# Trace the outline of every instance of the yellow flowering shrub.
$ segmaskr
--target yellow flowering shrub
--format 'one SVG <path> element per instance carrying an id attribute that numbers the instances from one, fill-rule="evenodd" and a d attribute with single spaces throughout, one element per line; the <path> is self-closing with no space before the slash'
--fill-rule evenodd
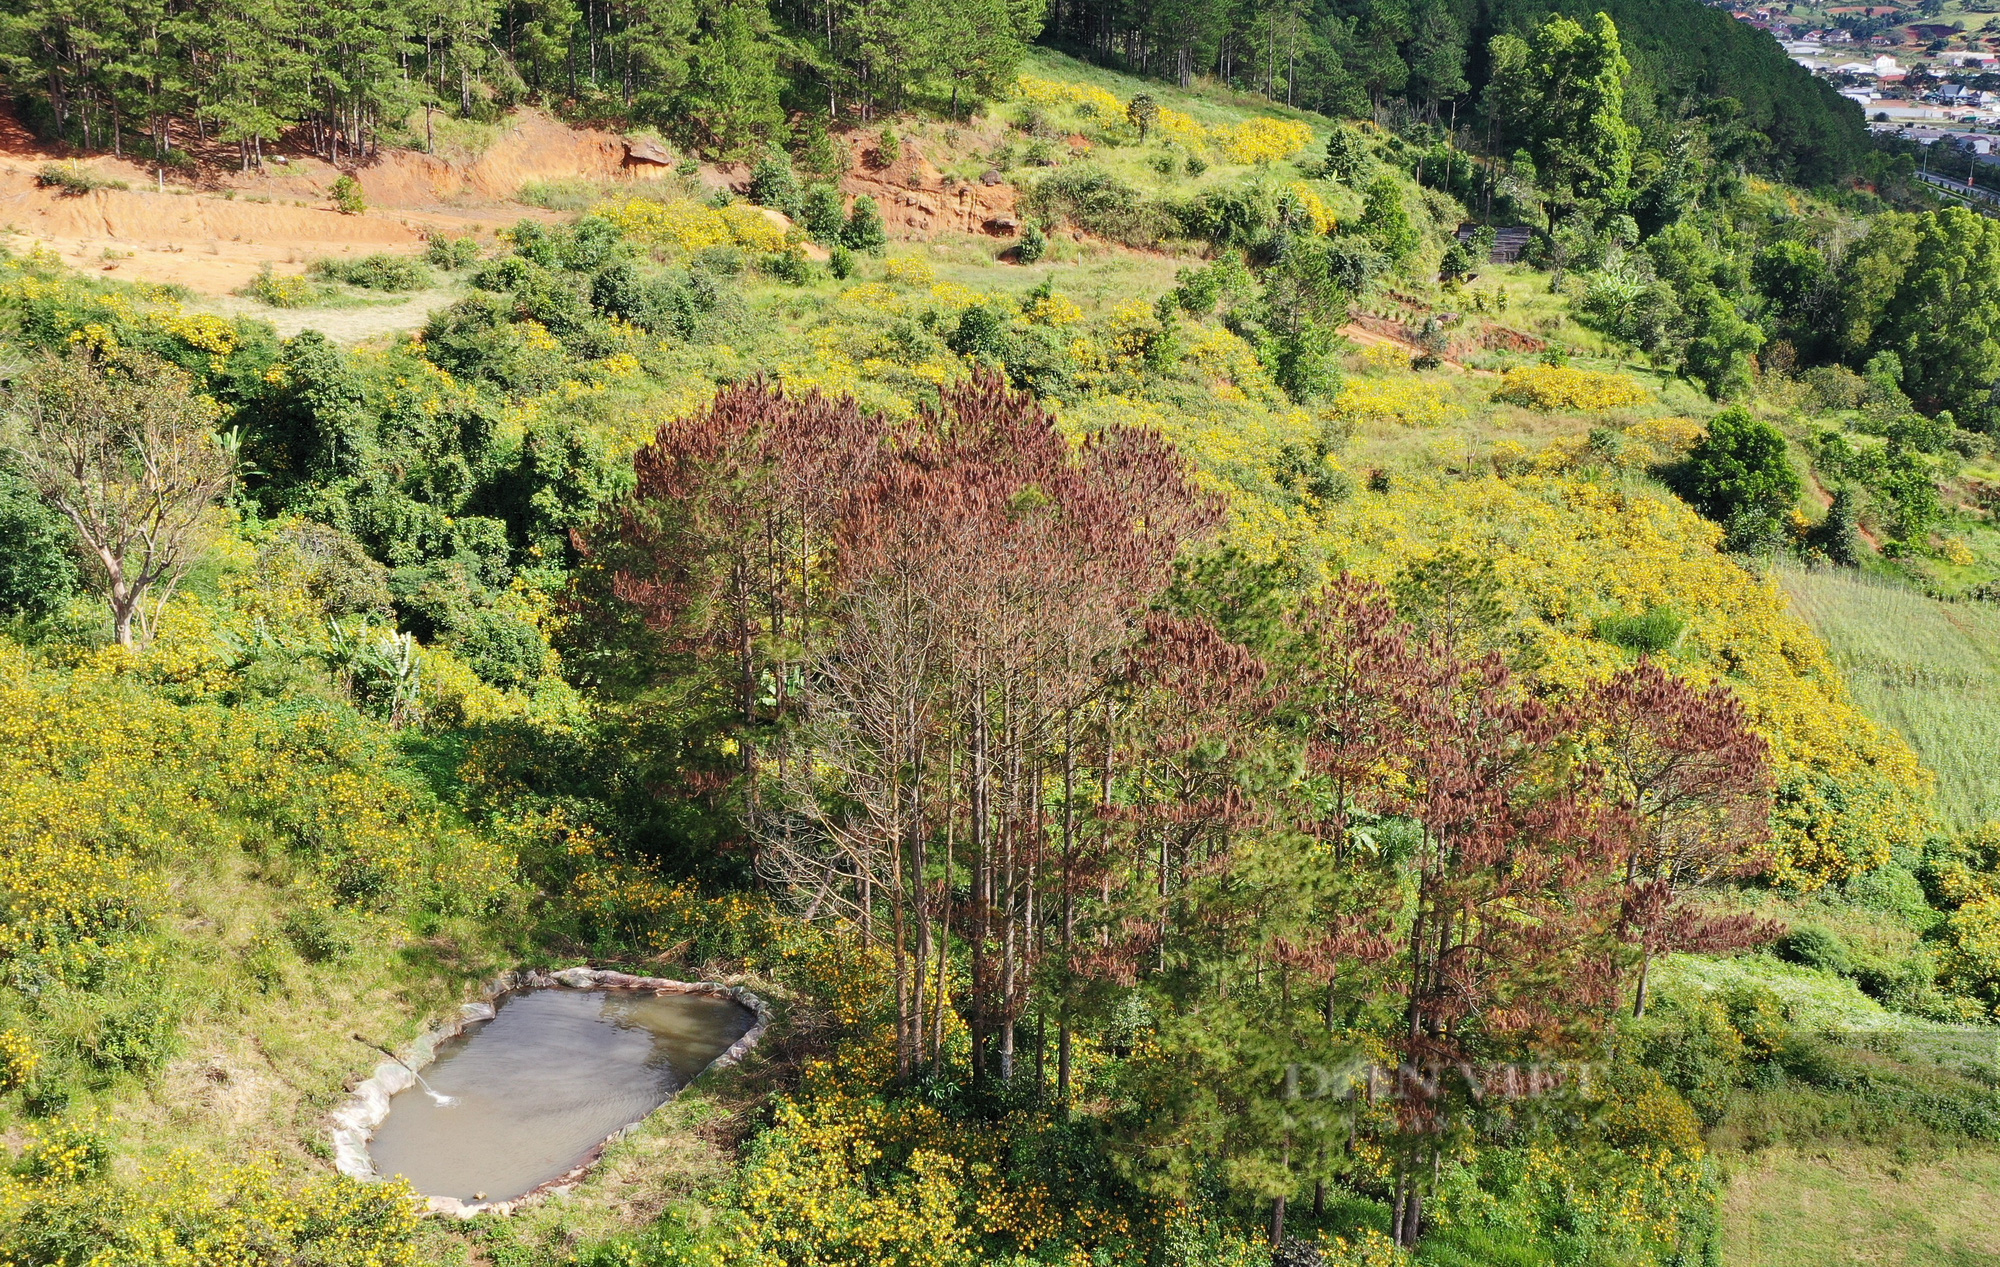
<path id="1" fill-rule="evenodd" d="M 1083 309 L 1068 297 L 1059 293 L 1052 293 L 1036 298 L 1023 315 L 1032 324 L 1059 327 L 1073 325 L 1083 320 Z"/>
<path id="2" fill-rule="evenodd" d="M 1623 375 L 1568 366 L 1533 364 L 1508 370 L 1494 394 L 1494 399 L 1544 411 L 1595 412 L 1627 407 L 1643 403 L 1650 397 L 1636 382 Z"/>
<path id="3" fill-rule="evenodd" d="M 1210 129 L 1186 113 L 1166 107 L 1160 107 L 1156 123 L 1157 129 L 1162 135 L 1191 149 L 1200 150 L 1208 146 L 1212 135 Z"/>
<path id="4" fill-rule="evenodd" d="M 1302 181 L 1295 181 L 1286 186 L 1286 196 L 1311 222 L 1316 233 L 1324 235 L 1332 231 L 1336 226 L 1335 218 L 1317 191 L 1310 185 Z"/>
<path id="5" fill-rule="evenodd" d="M 884 275 L 889 281 L 913 287 L 929 287 L 937 281 L 936 269 L 926 258 L 912 256 L 900 256 L 885 260 Z"/>
<path id="6" fill-rule="evenodd" d="M 37 341 L 82 344 L 103 350 L 116 346 L 136 347 L 174 362 L 201 380 L 225 374 L 229 360 L 244 344 L 243 334 L 233 319 L 191 311 L 167 289 L 146 286 L 102 291 L 91 289 L 55 259 L 36 254 L 0 261 L 0 304 L 19 309 L 22 332 Z"/>
<path id="7" fill-rule="evenodd" d="M 787 229 L 766 209 L 749 203 L 734 203 L 720 209 L 717 213 L 734 243 L 747 249 L 762 252 L 778 251 L 787 245 Z"/>
<path id="8" fill-rule="evenodd" d="M 1404 348 L 1395 344 L 1383 342 L 1366 345 L 1362 350 L 1361 357 L 1364 366 L 1370 371 L 1376 373 L 1408 373 L 1411 367 L 1411 354 Z"/>
<path id="9" fill-rule="evenodd" d="M 628 238 L 641 243 L 673 246 L 689 252 L 731 244 L 758 251 L 775 251 L 786 244 L 787 231 L 759 207 L 735 203 L 720 210 L 686 198 L 663 202 L 637 196 L 600 202 L 590 212 L 614 223 Z"/>
<path id="10" fill-rule="evenodd" d="M 417 1267 L 418 1201 L 405 1182 L 366 1183 L 342 1176 L 321 1177 L 297 1186 L 284 1182 L 270 1164 L 257 1162 L 217 1167 L 212 1160 L 182 1152 L 146 1172 L 131 1190 L 113 1189 L 93 1176 L 103 1163 L 90 1155 L 93 1145 L 57 1138 L 38 1141 L 30 1150 L 27 1174 L 0 1178 L 0 1255 L 30 1252 L 52 1221 L 88 1219 L 108 1228 L 105 1236 L 76 1267 L 286 1267 L 307 1262 L 320 1267 Z"/>
<path id="11" fill-rule="evenodd" d="M 1287 159 L 1311 146 L 1313 135 L 1310 127 L 1301 122 L 1262 117 L 1244 120 L 1228 130 L 1222 140 L 1223 151 L 1230 160 L 1239 163 L 1260 165 Z"/>
<path id="12" fill-rule="evenodd" d="M 1281 406 L 1285 399 L 1251 344 L 1223 326 L 1203 329 L 1200 336 L 1187 345 L 1184 355 L 1186 366 L 1196 374 L 1209 380 L 1211 389 L 1225 400 L 1247 400 L 1273 406 Z"/>
<path id="13" fill-rule="evenodd" d="M 1115 95 L 1102 88 L 1068 81 L 1051 80 L 1022 73 L 1017 79 L 1011 94 L 1013 99 L 1041 105 L 1074 105 L 1086 113 L 1107 120 L 1123 117 L 1126 104 Z"/>
<path id="14" fill-rule="evenodd" d="M 26 1084 L 33 1075 L 40 1062 L 40 1058 L 31 1041 L 19 1032 L 11 1030 L 0 1031 L 0 1091 L 12 1090 Z"/>
<path id="15" fill-rule="evenodd" d="M 1450 407 L 1441 386 L 1408 375 L 1399 378 L 1354 380 L 1348 383 L 1335 398 L 1333 408 L 1337 415 L 1354 423 L 1421 427 L 1438 425 L 1450 415 Z"/>

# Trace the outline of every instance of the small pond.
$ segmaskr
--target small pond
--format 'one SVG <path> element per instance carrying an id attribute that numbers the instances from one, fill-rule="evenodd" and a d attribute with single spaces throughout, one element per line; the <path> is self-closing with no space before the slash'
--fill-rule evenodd
<path id="1" fill-rule="evenodd" d="M 511 1200 L 572 1169 L 604 1138 L 653 1111 L 732 1045 L 755 1021 L 751 1011 L 730 1000 L 702 994 L 657 994 L 635 990 L 546 988 L 504 996 L 493 1019 L 475 1024 L 438 1048 L 436 1059 L 420 1071 L 432 1089 L 455 1102 L 439 1105 L 418 1086 L 397 1094 L 368 1148 L 380 1175 L 406 1178 L 420 1194 L 497 1202 Z"/>

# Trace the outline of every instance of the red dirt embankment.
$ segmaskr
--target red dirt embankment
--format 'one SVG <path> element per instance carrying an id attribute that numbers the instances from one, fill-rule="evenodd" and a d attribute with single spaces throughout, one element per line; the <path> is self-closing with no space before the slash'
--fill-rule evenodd
<path id="1" fill-rule="evenodd" d="M 0 227 L 15 250 L 40 245 L 75 265 L 133 279 L 180 283 L 199 293 L 222 296 L 243 286 L 264 267 L 295 273 L 314 258 L 336 254 L 415 250 L 428 232 L 488 234 L 522 217 L 557 218 L 514 201 L 521 187 L 531 181 L 644 179 L 662 174 L 657 166 L 628 167 L 624 139 L 605 131 L 572 128 L 536 110 L 523 110 L 475 157 L 455 161 L 412 150 L 384 150 L 355 168 L 369 211 L 345 216 L 332 209 L 328 192 L 342 170 L 294 146 L 273 147 L 261 169 L 243 172 L 227 161 L 207 163 L 194 178 L 105 155 L 80 160 L 80 167 L 105 186 L 80 195 L 40 187 L 35 176 L 44 165 L 64 157 L 45 148 L 9 113 L 0 109 Z M 855 161 L 840 185 L 845 193 L 875 198 L 891 238 L 926 239 L 946 232 L 1011 237 L 1017 215 L 1014 187 L 946 177 L 932 162 L 931 140 L 910 139 L 896 164 L 872 165 L 874 132 L 853 132 L 845 138 Z M 747 187 L 749 172 L 744 164 L 703 167 L 699 179 L 712 186 Z"/>
<path id="2" fill-rule="evenodd" d="M 521 111 L 484 153 L 457 163 L 410 150 L 385 151 L 355 171 L 371 210 L 358 216 L 333 211 L 327 193 L 341 171 L 308 153 L 275 153 L 260 171 L 208 170 L 200 188 L 128 160 L 98 155 L 79 164 L 107 186 L 78 195 L 39 187 L 35 173 L 57 158 L 8 115 L 0 114 L 0 222 L 17 250 L 40 244 L 73 264 L 135 279 L 179 283 L 201 293 L 222 294 L 240 287 L 267 264 L 284 273 L 320 256 L 417 248 L 428 231 L 487 234 L 526 215 L 548 215 L 511 202 L 522 185 L 533 180 L 617 178 L 623 171 L 624 145 L 613 134 L 569 128 L 535 111 Z"/>

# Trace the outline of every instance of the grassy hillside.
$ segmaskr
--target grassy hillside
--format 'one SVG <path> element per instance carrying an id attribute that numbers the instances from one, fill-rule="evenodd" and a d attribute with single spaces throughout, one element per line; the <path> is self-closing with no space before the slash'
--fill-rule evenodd
<path id="1" fill-rule="evenodd" d="M 493 244 L 433 243 L 425 276 L 396 260 L 252 292 L 305 334 L 192 308 L 173 292 L 84 277 L 39 254 L 0 261 L 0 335 L 23 360 L 142 353 L 175 364 L 232 426 L 243 478 L 149 647 L 109 646 L 102 600 L 50 542 L 65 529 L 10 470 L 3 522 L 42 552 L 0 574 L 13 607 L 0 648 L 0 882 L 11 912 L 0 1006 L 0 1122 L 20 1161 L 0 1186 L 0 1245 L 21 1264 L 125 1267 L 239 1235 L 256 1264 L 654 1267 L 1027 1263 L 1264 1267 L 1261 1226 L 1275 1197 L 1338 1267 L 1376 1267 L 1400 1185 L 1430 1193 L 1421 1263 L 1779 1261 L 1804 1193 L 1854 1191 L 1855 1236 L 1930 1208 L 1954 1164 L 1978 1187 L 2000 1128 L 1988 1072 L 1936 1035 L 1990 1017 L 2000 998 L 2000 848 L 1940 823 L 1921 752 L 1984 734 L 1943 701 L 1980 677 L 1945 608 L 1826 573 L 1785 573 L 1797 607 L 1672 488 L 1720 406 L 1589 314 L 1588 286 L 1452 254 L 1465 206 L 1419 178 L 1433 150 L 1358 127 L 1351 171 L 1322 162 L 1332 124 L 1211 90 L 1186 93 L 1035 53 L 1020 91 L 979 124 L 899 120 L 937 172 L 975 181 L 990 164 L 1019 181 L 1048 247 L 978 234 L 881 243 L 858 202 L 807 224 L 809 188 L 760 192 L 798 212 L 801 229 L 679 179 L 537 192 L 571 219 L 527 219 Z M 1150 429 L 1173 447 L 1148 473 L 1217 528 L 1121 613 L 1170 612 L 1241 676 L 1198 703 L 1125 673 L 1165 643 L 1115 640 L 1087 671 L 1123 666 L 1079 714 L 1108 788 L 1080 816 L 1111 859 L 1076 898 L 1105 963 L 1025 974 L 1013 1085 L 970 1074 L 974 1004 L 950 1011 L 931 1070 L 898 1077 L 889 913 L 835 861 L 833 906 L 757 877 L 757 814 L 817 808 L 778 773 L 837 774 L 833 760 L 773 761 L 836 711 L 807 712 L 850 610 L 833 549 L 788 550 L 772 574 L 804 573 L 796 625 L 779 594 L 724 635 L 706 621 L 731 594 L 716 522 L 789 532 L 784 514 L 736 511 L 765 457 L 632 464 L 634 451 L 756 376 L 861 403 L 872 462 L 954 461 L 938 412 L 968 383 L 1004 379 L 1047 480 L 1009 491 L 982 531 L 1064 528 L 1073 468 Z M 1643 658 L 1740 703 L 1775 804 L 1763 873 L 1710 896 L 1789 926 L 1757 954 L 1665 958 L 1645 1020 L 1623 1020 L 1629 975 L 1524 1038 L 1502 1027 L 1478 1059 L 1603 1059 L 1559 1112 L 1412 1133 L 1384 1103 L 1296 1151 L 1276 1074 L 1308 1040 L 1385 1060 L 1401 1034 L 1395 937 L 1331 974 L 1304 939 L 1402 910 L 1416 813 L 1374 761 L 1370 822 L 1334 821 L 1298 718 L 1243 684 L 1308 677 L 1301 612 L 1341 572 L 1366 580 L 1450 647 L 1495 654 L 1521 696 L 1584 708 Z M 751 980 L 783 1005 L 784 1026 L 749 1067 L 691 1095 L 617 1147 L 579 1191 L 515 1220 L 411 1228 L 397 1194 L 329 1176 L 321 1115 L 371 1056 L 346 1035 L 402 1039 L 500 965 L 586 962 Z M 437 306 L 417 330 L 313 335 L 395 272 Z M 1154 845 L 1236 804 L 1166 929 Z M 972 900 L 954 762 L 946 764 L 941 838 L 910 891 Z M 941 918 L 934 985 L 955 1001 L 993 987 L 964 926 Z M 1577 977 L 1637 962 L 1609 902 L 1577 917 Z M 1028 752 L 1020 832 L 1055 831 L 1065 748 Z M 1948 818 L 1982 817 L 1976 759 L 1939 757 Z M 1570 720 L 1528 789 L 1515 807 L 1579 778 Z M 1788 193 L 1731 182 L 1720 213 L 1761 225 Z M 1054 1027 L 1074 1021 L 1075 1095 L 1053 1105 Z M 1942 1216 L 1909 1252 L 1976 1251 L 1976 1231 Z M 1545 828 L 1594 871 L 1584 812 Z M 1551 967 L 1512 997 L 1525 1010 L 1563 993 Z M 1488 908 L 1495 938 L 1527 927 L 1509 893 Z M 1127 107 L 1145 92 L 1163 112 L 1143 137 Z M 1736 1176 L 1716 1235 L 1717 1155 Z M 721 482 L 662 496 L 662 473 Z"/>

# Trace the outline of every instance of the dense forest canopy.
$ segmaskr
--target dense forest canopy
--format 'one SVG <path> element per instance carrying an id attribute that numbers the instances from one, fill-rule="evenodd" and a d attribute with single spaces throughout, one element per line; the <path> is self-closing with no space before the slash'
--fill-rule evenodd
<path id="1" fill-rule="evenodd" d="M 1553 0 L 1345 0 L 1310 5 L 1297 0 L 1237 6 L 1171 0 L 1127 5 L 1095 0 L 1052 0 L 1045 39 L 1067 49 L 1146 73 L 1178 78 L 1211 75 L 1264 92 L 1277 100 L 1338 117 L 1380 112 L 1389 106 L 1484 131 L 1472 110 L 1496 71 L 1491 49 L 1495 36 L 1526 37 L 1553 12 L 1587 23 L 1601 9 L 1616 21 L 1635 72 L 1630 111 L 1652 149 L 1666 150 L 1675 131 L 1691 125 L 1712 137 L 1719 156 L 1808 185 L 1825 185 L 1853 172 L 1868 147 L 1860 109 L 1792 61 L 1769 35 L 1695 0 Z"/>
<path id="2" fill-rule="evenodd" d="M 576 114 L 658 126 L 688 145 L 734 157 L 788 137 L 795 114 L 864 121 L 878 109 L 930 104 L 958 113 L 968 98 L 1003 94 L 1026 42 L 1037 39 L 1142 73 L 1214 79 L 1336 117 L 1395 109 L 1468 130 L 1466 139 L 1511 153 L 1481 103 L 1495 70 L 1494 38 L 1525 36 L 1553 11 L 1588 20 L 1599 5 L 1518 0 L 1256 0 L 1238 7 L 1187 0 L 1126 5 L 1088 0 L 901 0 L 867 4 L 848 0 L 648 0 L 635 4 L 543 0 L 307 5 L 281 0 L 184 5 L 162 0 L 83 5 L 12 0 L 0 25 L 0 70 L 38 125 L 78 143 L 170 159 L 198 140 L 238 144 L 247 162 L 296 126 L 308 126 L 313 148 L 335 161 L 364 154 L 383 139 L 430 142 L 433 108 L 475 117 L 530 100 Z M 1694 134 L 1721 159 L 1817 187 L 1853 173 L 1865 148 L 1859 109 L 1791 62 L 1768 36 L 1694 0 L 1610 2 L 1636 73 L 1628 110 L 1648 149 L 1670 155 Z"/>

